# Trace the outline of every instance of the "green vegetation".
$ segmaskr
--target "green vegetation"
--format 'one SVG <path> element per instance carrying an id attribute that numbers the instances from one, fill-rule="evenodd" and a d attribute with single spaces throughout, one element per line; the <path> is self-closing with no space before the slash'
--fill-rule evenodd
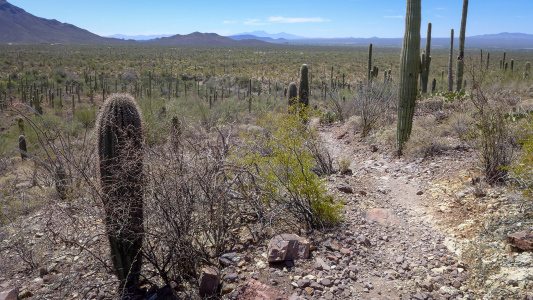
<path id="1" fill-rule="evenodd" d="M 308 145 L 318 138 L 317 132 L 301 121 L 301 116 L 309 111 L 301 107 L 299 110 L 300 114 L 270 113 L 257 121 L 261 129 L 255 130 L 244 136 L 244 147 L 238 155 L 237 163 L 242 162 L 247 169 L 259 179 L 262 195 L 262 201 L 269 202 L 274 202 L 281 206 L 286 207 L 286 211 L 292 213 L 299 219 L 304 220 L 310 228 L 329 226 L 334 225 L 341 220 L 341 205 L 333 201 L 333 196 L 328 194 L 323 179 L 313 172 L 316 162 L 315 158 L 316 154 Z"/>

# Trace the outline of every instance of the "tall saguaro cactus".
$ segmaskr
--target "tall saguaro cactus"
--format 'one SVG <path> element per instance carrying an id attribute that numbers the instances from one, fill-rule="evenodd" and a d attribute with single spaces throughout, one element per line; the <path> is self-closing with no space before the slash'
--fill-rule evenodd
<path id="1" fill-rule="evenodd" d="M 421 15 L 421 0 L 407 0 L 407 8 L 405 22 L 405 32 L 401 54 L 399 82 L 398 117 L 397 128 L 397 146 L 398 154 L 402 154 L 402 150 L 410 135 L 412 127 L 412 121 L 417 94 L 418 80 L 420 69 L 420 37 Z"/>
<path id="2" fill-rule="evenodd" d="M 462 88 L 464 68 L 464 59 L 465 37 L 466 26 L 468 7 L 468 0 L 463 0 L 463 6 L 461 24 L 459 39 L 459 55 L 457 59 L 456 91 L 460 91 Z"/>
<path id="3" fill-rule="evenodd" d="M 308 106 L 309 104 L 309 89 L 308 70 L 308 66 L 305 64 L 303 64 L 300 71 L 300 76 L 299 97 L 299 103 L 303 105 L 304 106 Z"/>
<path id="4" fill-rule="evenodd" d="M 143 231 L 143 192 L 144 188 L 143 163 L 143 140 L 141 114 L 134 99 L 129 94 L 112 94 L 102 106 L 97 123 L 99 169 L 105 214 L 106 228 L 110 245 L 113 264 L 118 278 L 121 282 L 121 287 L 131 287 L 138 281 L 141 268 L 141 252 Z"/>
<path id="5" fill-rule="evenodd" d="M 422 93 L 427 93 L 428 87 L 429 75 L 431 60 L 430 52 L 431 48 L 431 37 L 432 23 L 428 23 L 427 35 L 425 51 L 425 63 L 424 70 L 421 77 L 422 83 Z"/>
<path id="6" fill-rule="evenodd" d="M 373 46 L 371 42 L 369 45 L 368 52 L 368 69 L 367 80 L 369 84 L 372 80 L 373 75 L 372 60 L 372 50 Z"/>
<path id="7" fill-rule="evenodd" d="M 450 48 L 449 58 L 448 75 L 448 91 L 451 92 L 453 91 L 453 51 L 454 33 L 454 29 L 451 29 Z"/>

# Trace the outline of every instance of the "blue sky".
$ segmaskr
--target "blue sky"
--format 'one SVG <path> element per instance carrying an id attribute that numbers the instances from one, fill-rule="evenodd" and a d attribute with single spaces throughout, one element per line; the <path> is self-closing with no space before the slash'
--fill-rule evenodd
<path id="1" fill-rule="evenodd" d="M 187 34 L 195 31 L 206 32 L 213 32 L 223 35 L 228 35 L 259 30 L 264 30 L 270 33 L 284 32 L 309 37 L 403 37 L 406 0 L 293 0 L 289 1 L 273 0 L 258 1 L 242 0 L 210 0 L 188 1 L 154 0 L 91 0 L 85 1 L 73 0 L 7 0 L 12 4 L 20 7 L 37 16 L 69 23 L 103 36 L 120 33 L 130 35 L 171 34 Z M 533 34 L 533 0 L 509 0 L 504 2 L 493 0 L 470 0 L 466 36 L 507 32 L 519 32 Z M 425 36 L 428 21 L 433 23 L 433 37 L 449 37 L 451 27 L 458 33 L 460 25 L 461 13 L 463 0 L 422 0 L 422 35 Z"/>

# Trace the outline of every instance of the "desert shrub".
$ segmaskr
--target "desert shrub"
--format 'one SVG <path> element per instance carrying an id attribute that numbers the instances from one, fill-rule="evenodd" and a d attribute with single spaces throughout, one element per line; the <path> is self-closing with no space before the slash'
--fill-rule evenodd
<path id="1" fill-rule="evenodd" d="M 292 214 L 296 219 L 305 222 L 308 228 L 313 228 L 335 224 L 341 219 L 341 205 L 333 202 L 333 197 L 328 195 L 323 180 L 312 171 L 315 166 L 315 159 L 313 151 L 305 145 L 318 138 L 315 131 L 311 129 L 295 114 L 277 114 L 268 114 L 259 120 L 259 126 L 263 129 L 244 136 L 244 145 L 236 154 L 235 160 L 249 170 L 256 178 L 261 190 L 261 196 L 262 202 L 271 204 L 288 214 Z"/>
<path id="2" fill-rule="evenodd" d="M 341 174 L 345 174 L 348 171 L 351 164 L 351 162 L 349 158 L 347 157 L 343 157 L 339 159 L 338 163 L 339 167 L 339 171 Z"/>
<path id="3" fill-rule="evenodd" d="M 335 114 L 339 120 L 343 121 L 354 115 L 359 116 L 361 121 L 361 136 L 366 137 L 372 130 L 376 128 L 378 124 L 388 116 L 389 112 L 393 110 L 397 100 L 396 94 L 397 92 L 397 87 L 391 83 L 382 83 L 374 82 L 373 84 L 361 85 L 357 92 L 351 94 L 346 97 L 337 92 L 333 92 L 328 95 L 327 99 L 329 107 Z"/>
<path id="4" fill-rule="evenodd" d="M 533 136 L 530 136 L 522 141 L 522 151 L 520 154 L 519 159 L 512 164 L 509 169 L 512 173 L 514 179 L 517 181 L 518 185 L 523 191 L 525 198 L 529 200 L 530 204 L 533 204 L 531 200 L 533 196 Z"/>
<path id="5" fill-rule="evenodd" d="M 479 152 L 479 164 L 484 174 L 486 182 L 490 184 L 503 181 L 506 177 L 508 173 L 508 168 L 512 162 L 514 153 L 513 140 L 509 125 L 509 120 L 505 118 L 504 108 L 497 102 L 491 101 L 480 89 L 473 90 L 472 99 L 477 110 L 475 114 L 476 121 L 474 125 L 476 130 L 473 134 L 476 138 L 476 146 Z"/>
<path id="6" fill-rule="evenodd" d="M 453 114 L 449 117 L 448 124 L 453 132 L 461 139 L 467 139 L 469 134 L 473 129 L 473 125 L 475 120 L 472 118 L 471 113 L 465 112 L 460 112 Z"/>
<path id="7" fill-rule="evenodd" d="M 448 133 L 443 126 L 438 125 L 434 116 L 430 115 L 415 120 L 410 138 L 405 147 L 404 154 L 409 157 L 414 158 L 423 158 L 433 156 L 442 151 L 448 148 L 448 144 L 445 138 Z"/>

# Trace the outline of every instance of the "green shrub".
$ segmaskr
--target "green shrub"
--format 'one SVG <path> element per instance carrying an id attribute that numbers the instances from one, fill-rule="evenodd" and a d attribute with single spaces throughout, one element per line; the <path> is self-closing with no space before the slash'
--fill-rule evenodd
<path id="1" fill-rule="evenodd" d="M 298 219 L 305 222 L 309 228 L 333 225 L 341 221 L 341 204 L 333 202 L 333 197 L 327 193 L 324 180 L 313 172 L 316 160 L 313 152 L 305 145 L 311 141 L 318 139 L 316 132 L 305 125 L 297 114 L 275 113 L 266 115 L 258 121 L 261 130 L 254 130 L 243 136 L 244 140 L 243 148 L 235 153 L 233 159 L 239 164 L 244 166 L 259 179 L 263 202 L 273 204 L 279 207 L 286 207 L 286 213 L 291 213 Z"/>
<path id="2" fill-rule="evenodd" d="M 524 195 L 526 198 L 531 199 L 533 195 L 533 136 L 530 135 L 528 138 L 522 141 L 522 152 L 519 157 L 519 159 L 508 169 L 512 172 L 513 176 L 518 182 L 519 187 L 523 189 Z"/>

